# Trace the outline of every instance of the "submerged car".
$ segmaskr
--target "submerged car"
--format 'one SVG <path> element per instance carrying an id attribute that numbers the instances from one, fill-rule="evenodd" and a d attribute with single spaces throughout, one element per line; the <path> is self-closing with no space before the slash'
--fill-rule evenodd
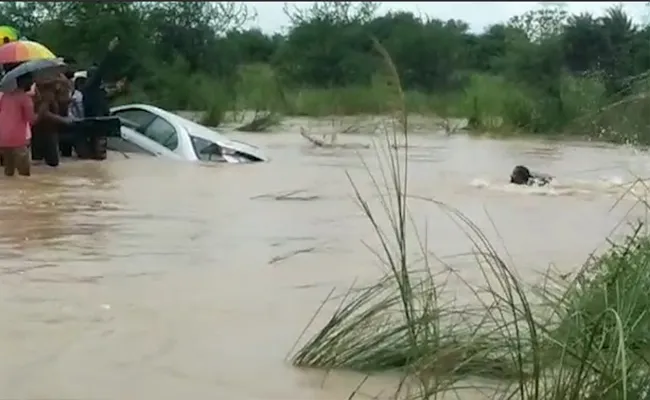
<path id="1" fill-rule="evenodd" d="M 151 105 L 141 104 L 128 104 L 111 108 L 111 114 L 119 118 L 121 122 L 121 137 L 108 137 L 108 149 L 125 153 L 134 152 L 145 153 L 156 156 L 189 161 L 206 161 L 235 163 L 268 161 L 266 157 L 260 149 L 249 144 L 230 139 L 211 129 L 167 111 Z"/>

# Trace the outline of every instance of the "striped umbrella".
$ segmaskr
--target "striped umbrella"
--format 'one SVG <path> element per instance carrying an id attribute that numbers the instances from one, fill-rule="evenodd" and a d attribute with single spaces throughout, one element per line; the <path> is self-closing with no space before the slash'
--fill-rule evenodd
<path id="1" fill-rule="evenodd" d="M 0 64 L 9 64 L 41 59 L 55 59 L 56 57 L 52 52 L 40 43 L 29 41 L 14 41 L 0 46 Z"/>
<path id="2" fill-rule="evenodd" d="M 10 42 L 18 40 L 19 35 L 18 31 L 14 28 L 10 26 L 0 26 L 0 43 Z"/>

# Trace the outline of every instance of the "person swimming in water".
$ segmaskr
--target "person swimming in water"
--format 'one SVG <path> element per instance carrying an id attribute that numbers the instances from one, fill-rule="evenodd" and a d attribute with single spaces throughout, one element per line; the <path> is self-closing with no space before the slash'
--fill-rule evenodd
<path id="1" fill-rule="evenodd" d="M 517 185 L 538 186 L 546 186 L 553 180 L 552 176 L 545 174 L 531 172 L 526 166 L 521 165 L 517 165 L 513 170 L 510 176 L 510 182 Z"/>

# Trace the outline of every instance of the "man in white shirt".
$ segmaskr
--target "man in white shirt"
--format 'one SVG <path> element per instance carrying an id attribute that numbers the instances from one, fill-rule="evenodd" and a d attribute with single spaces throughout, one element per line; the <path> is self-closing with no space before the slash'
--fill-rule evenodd
<path id="1" fill-rule="evenodd" d="M 87 71 L 79 71 L 74 74 L 73 81 L 73 85 L 74 89 L 71 95 L 71 101 L 69 107 L 69 111 L 68 115 L 73 118 L 78 119 L 84 118 L 83 95 L 81 89 L 85 84 L 87 80 Z"/>

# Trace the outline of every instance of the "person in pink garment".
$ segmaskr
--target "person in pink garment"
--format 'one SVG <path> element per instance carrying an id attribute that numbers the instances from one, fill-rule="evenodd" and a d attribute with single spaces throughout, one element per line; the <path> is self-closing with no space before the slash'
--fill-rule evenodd
<path id="1" fill-rule="evenodd" d="M 11 92 L 3 94 L 0 98 L 0 153 L 3 163 L 5 176 L 14 176 L 17 169 L 19 175 L 28 177 L 31 173 L 31 163 L 29 151 L 29 144 L 31 137 L 31 130 L 30 126 L 36 119 L 33 100 L 33 77 L 29 74 L 17 78 L 17 89 Z"/>
<path id="2" fill-rule="evenodd" d="M 32 134 L 31 127 L 31 123 L 26 126 L 26 135 L 28 142 L 28 144 L 31 140 Z M 34 82 L 31 87 L 27 94 L 33 97 L 34 96 L 36 95 L 36 85 Z M 2 166 L 2 164 L 3 166 L 1 154 L 0 157 L 0 166 Z M 0 92 L 0 100 L 4 93 Z"/>

